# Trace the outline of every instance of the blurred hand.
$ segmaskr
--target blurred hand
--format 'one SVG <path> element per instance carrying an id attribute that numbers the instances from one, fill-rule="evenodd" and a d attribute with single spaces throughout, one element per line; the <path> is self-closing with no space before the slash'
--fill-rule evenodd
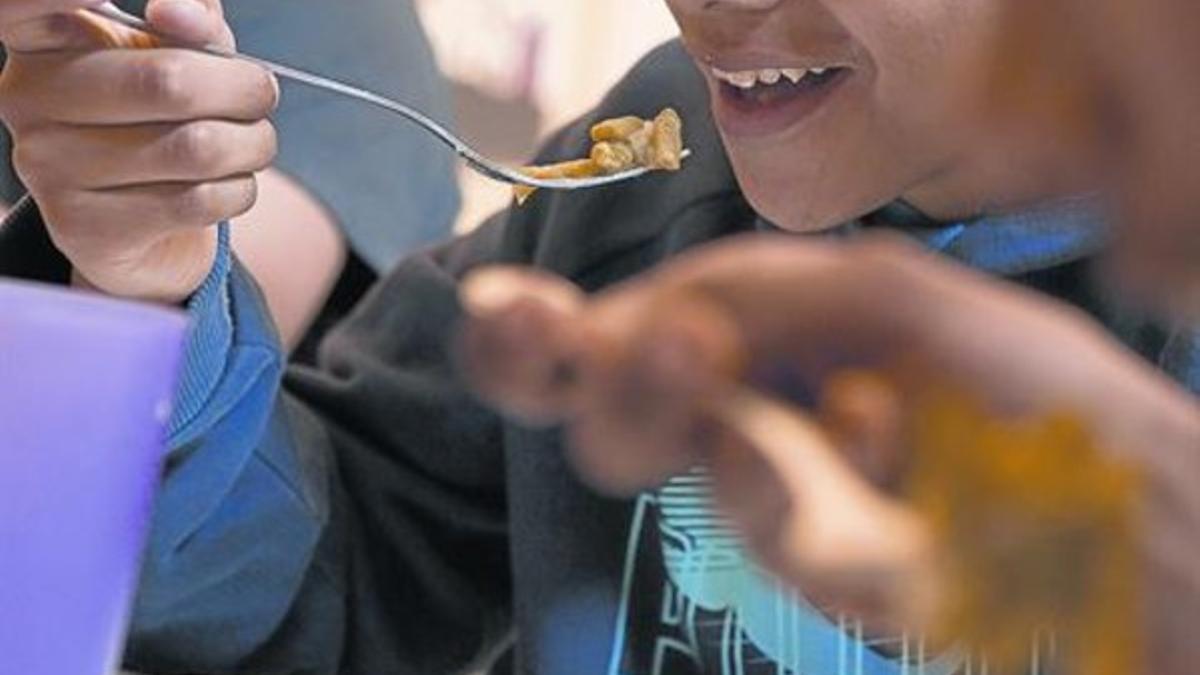
<path id="1" fill-rule="evenodd" d="M 853 588 L 810 573 L 838 563 L 827 560 L 816 566 L 805 524 L 821 504 L 806 499 L 807 481 L 788 474 L 788 463 L 719 413 L 732 393 L 747 387 L 817 404 L 816 417 L 847 460 L 878 485 L 892 485 L 903 464 L 895 421 L 905 400 L 931 381 L 959 384 L 1004 413 L 1072 410 L 1089 422 L 1102 445 L 1137 463 L 1148 475 L 1146 550 L 1156 639 L 1180 638 L 1183 624 L 1165 617 L 1200 616 L 1200 478 L 1200 410 L 1188 394 L 1115 342 L 1080 312 L 889 240 L 835 245 L 768 236 L 720 243 L 668 263 L 655 272 L 588 300 L 561 280 L 535 272 L 511 269 L 481 270 L 465 282 L 462 299 L 470 317 L 463 343 L 463 365 L 478 390 L 499 408 L 530 422 L 566 424 L 574 463 L 585 478 L 602 490 L 623 494 L 649 488 L 701 461 L 712 467 L 722 504 L 746 531 L 748 543 L 769 567 L 836 606 L 868 612 L 879 597 L 854 597 Z M 896 364 L 895 394 L 853 386 L 848 398 L 830 378 L 854 368 L 885 369 Z"/>
<path id="2" fill-rule="evenodd" d="M 248 211 L 257 196 L 254 175 L 273 161 L 276 138 L 267 116 L 276 106 L 279 91 L 271 75 L 252 65 L 177 49 L 103 49 L 104 45 L 143 43 L 127 28 L 96 29 L 92 21 L 76 14 L 43 15 L 0 25 L 0 36 L 10 55 L 0 82 L 0 114 L 14 137 L 14 166 L 41 208 L 54 242 L 74 265 L 77 281 L 113 295 L 170 303 L 182 301 L 200 285 L 211 266 L 217 246 L 213 224 Z M 219 0 L 150 0 L 146 16 L 158 31 L 186 43 L 234 45 Z M 54 6 L 73 6 L 64 0 Z"/>

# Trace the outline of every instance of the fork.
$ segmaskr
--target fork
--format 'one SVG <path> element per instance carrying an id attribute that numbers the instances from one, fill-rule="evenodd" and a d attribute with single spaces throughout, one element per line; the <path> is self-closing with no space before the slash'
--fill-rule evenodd
<path id="1" fill-rule="evenodd" d="M 642 167 L 608 175 L 577 179 L 543 179 L 527 176 L 519 171 L 484 156 L 436 121 L 419 111 L 392 99 L 362 88 L 306 71 L 214 45 L 180 45 L 154 30 L 144 19 L 125 12 L 111 3 L 83 10 L 102 18 L 145 33 L 163 40 L 176 47 L 202 52 L 210 55 L 247 62 L 263 68 L 277 76 L 373 105 L 408 119 L 452 149 L 470 168 L 491 179 L 510 184 L 553 190 L 572 190 L 597 187 L 626 181 L 646 174 L 650 170 Z M 685 149 L 681 157 L 685 158 L 692 153 Z"/>

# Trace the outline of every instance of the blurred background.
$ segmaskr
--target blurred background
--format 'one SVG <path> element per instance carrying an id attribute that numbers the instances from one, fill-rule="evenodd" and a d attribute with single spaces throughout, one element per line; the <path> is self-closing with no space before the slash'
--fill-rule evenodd
<path id="1" fill-rule="evenodd" d="M 591 0 L 585 3 L 551 0 L 416 0 L 417 11 L 428 33 L 440 68 L 453 83 L 454 107 L 462 135 L 488 155 L 516 164 L 530 157 L 541 138 L 587 110 L 647 51 L 678 33 L 665 4 L 658 0 Z M 494 184 L 460 167 L 458 174 L 464 203 L 455 230 L 464 232 L 506 204 L 512 194 L 506 186 Z"/>

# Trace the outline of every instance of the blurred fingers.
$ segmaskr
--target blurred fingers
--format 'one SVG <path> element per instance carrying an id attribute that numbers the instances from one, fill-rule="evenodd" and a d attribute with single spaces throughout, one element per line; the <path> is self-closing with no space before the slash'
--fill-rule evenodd
<path id="1" fill-rule="evenodd" d="M 584 363 L 580 391 L 574 407 L 571 434 L 572 455 L 580 471 L 599 489 L 618 494 L 629 494 L 657 485 L 700 461 L 719 439 L 708 404 L 740 376 L 743 359 L 739 332 L 719 310 L 700 299 L 682 294 L 662 297 L 637 305 L 601 302 L 589 310 L 588 321 L 595 334 L 603 336 Z"/>
<path id="2" fill-rule="evenodd" d="M 504 412 L 529 424 L 548 425 L 560 422 L 569 410 L 569 399 L 577 382 L 579 354 L 584 337 L 577 320 L 583 308 L 583 294 L 565 281 L 545 273 L 516 268 L 496 267 L 473 272 L 462 284 L 460 299 L 467 314 L 459 351 L 463 371 L 481 396 Z"/>

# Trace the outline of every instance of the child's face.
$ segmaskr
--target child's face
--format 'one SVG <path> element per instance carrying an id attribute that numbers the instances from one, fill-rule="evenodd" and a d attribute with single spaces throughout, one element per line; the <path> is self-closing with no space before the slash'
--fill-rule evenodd
<path id="1" fill-rule="evenodd" d="M 951 71 L 987 24 L 992 0 L 666 0 L 680 25 L 685 43 L 708 80 L 712 93 L 714 114 L 742 188 L 756 209 L 779 226 L 796 232 L 829 228 L 901 196 L 916 198 L 953 171 L 956 163 L 940 116 Z"/>

